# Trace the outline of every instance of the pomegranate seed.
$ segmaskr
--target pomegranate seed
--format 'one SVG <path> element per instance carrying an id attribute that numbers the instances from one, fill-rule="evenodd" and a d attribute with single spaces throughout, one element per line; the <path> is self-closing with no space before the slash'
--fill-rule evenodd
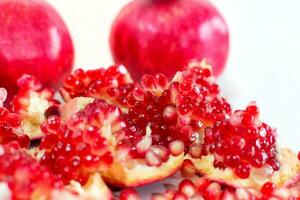
<path id="1" fill-rule="evenodd" d="M 200 158 L 202 154 L 202 144 L 196 143 L 192 143 L 189 147 L 189 154 L 190 154 L 192 158 Z"/>
<path id="2" fill-rule="evenodd" d="M 261 193 L 266 196 L 270 196 L 275 188 L 275 184 L 271 182 L 266 182 L 261 188 Z"/>
<path id="3" fill-rule="evenodd" d="M 183 142 L 179 140 L 174 140 L 176 141 L 172 141 L 169 145 L 169 149 L 171 153 L 173 156 L 177 156 L 183 153 L 184 151 L 184 149 L 185 147 Z"/>
<path id="4" fill-rule="evenodd" d="M 149 149 L 146 154 L 145 157 L 146 161 L 149 166 L 160 166 L 162 164 L 162 160 L 160 156 L 151 149 Z"/>
<path id="5" fill-rule="evenodd" d="M 197 173 L 196 168 L 192 161 L 188 159 L 185 159 L 183 162 L 181 169 L 181 172 L 183 176 L 189 177 L 193 177 L 196 173 L 196 171 Z"/>
<path id="6" fill-rule="evenodd" d="M 179 190 L 178 188 L 179 192 L 180 192 L 185 195 L 189 198 L 193 197 L 196 193 L 196 191 L 194 183 L 191 181 L 186 179 L 182 181 L 181 181 L 179 185 Z"/>
<path id="7" fill-rule="evenodd" d="M 188 200 L 188 197 L 184 194 L 180 192 L 179 192 L 175 193 L 175 194 L 172 199 L 173 200 Z"/>
<path id="8" fill-rule="evenodd" d="M 120 196 L 120 200 L 139 200 L 141 199 L 137 191 L 133 189 L 125 189 L 121 191 Z"/>
<path id="9" fill-rule="evenodd" d="M 237 175 L 241 178 L 245 179 L 249 177 L 250 175 L 250 165 L 243 163 L 242 163 L 238 165 L 235 171 Z"/>
<path id="10" fill-rule="evenodd" d="M 207 179 L 200 177 L 201 178 L 197 178 L 195 181 L 195 186 L 197 190 L 199 193 L 203 193 L 206 189 L 208 185 L 210 185 L 211 182 Z"/>
<path id="11" fill-rule="evenodd" d="M 300 160 L 300 150 L 298 153 L 298 160 Z"/>
<path id="12" fill-rule="evenodd" d="M 207 186 L 207 187 L 203 194 L 204 199 L 211 200 L 216 200 L 220 199 L 221 193 L 221 187 L 218 183 L 214 182 Z"/>

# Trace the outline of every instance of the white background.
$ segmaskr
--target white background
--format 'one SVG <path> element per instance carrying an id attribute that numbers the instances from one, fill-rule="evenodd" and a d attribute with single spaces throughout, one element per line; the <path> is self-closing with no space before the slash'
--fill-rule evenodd
<path id="1" fill-rule="evenodd" d="M 227 68 L 220 80 L 221 87 L 224 89 L 224 93 L 229 99 L 235 108 L 242 108 L 252 100 L 256 100 L 261 108 L 262 112 L 262 118 L 271 125 L 278 128 L 281 143 L 289 146 L 296 150 L 300 150 L 300 133 L 299 129 L 300 123 L 300 81 L 299 77 L 300 73 L 300 4 L 298 0 L 215 0 L 213 1 L 225 17 L 231 31 L 231 51 Z M 112 64 L 108 43 L 108 39 L 111 23 L 121 7 L 128 3 L 128 0 L 49 0 L 59 11 L 70 29 L 76 48 L 76 67 L 93 68 Z"/>

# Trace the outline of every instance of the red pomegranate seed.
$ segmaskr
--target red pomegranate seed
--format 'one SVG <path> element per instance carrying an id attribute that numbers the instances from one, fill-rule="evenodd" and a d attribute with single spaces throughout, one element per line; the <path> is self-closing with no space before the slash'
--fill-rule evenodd
<path id="1" fill-rule="evenodd" d="M 195 182 L 195 186 L 198 193 L 203 193 L 211 182 L 207 179 L 202 177 L 200 177 L 196 179 Z"/>
<path id="2" fill-rule="evenodd" d="M 221 188 L 220 184 L 219 184 L 215 182 L 214 182 L 207 186 L 207 187 L 203 194 L 204 199 L 211 200 L 216 200 L 220 199 L 221 193 Z"/>
<path id="3" fill-rule="evenodd" d="M 137 191 L 133 189 L 125 189 L 121 191 L 120 196 L 120 200 L 139 200 L 141 199 Z"/>
<path id="4" fill-rule="evenodd" d="M 145 157 L 146 161 L 149 166 L 160 166 L 162 163 L 163 162 L 160 156 L 154 151 L 152 150 L 154 149 L 149 149 L 146 154 Z"/>
<path id="5" fill-rule="evenodd" d="M 185 195 L 189 198 L 191 198 L 196 194 L 196 190 L 195 186 L 193 182 L 187 179 L 186 179 L 182 181 L 181 181 L 179 185 L 179 189 L 178 187 L 179 192 L 180 192 Z"/>
<path id="6" fill-rule="evenodd" d="M 241 178 L 244 178 L 245 179 L 249 177 L 250 175 L 250 170 L 251 168 L 249 164 L 244 163 L 240 163 L 236 168 L 235 171 L 237 175 Z"/>
<path id="7" fill-rule="evenodd" d="M 261 193 L 265 196 L 270 196 L 275 188 L 275 184 L 271 182 L 266 182 L 261 188 Z"/>
<path id="8" fill-rule="evenodd" d="M 176 192 L 172 199 L 173 200 L 188 200 L 188 197 L 184 194 L 180 192 Z"/>
<path id="9" fill-rule="evenodd" d="M 203 150 L 202 144 L 198 143 L 192 143 L 189 147 L 189 154 L 190 154 L 192 158 L 200 158 L 202 154 L 202 148 Z"/>
<path id="10" fill-rule="evenodd" d="M 183 153 L 184 151 L 185 146 L 183 142 L 179 140 L 174 140 L 176 141 L 172 141 L 169 145 L 169 149 L 170 153 L 174 156 L 177 156 Z"/>
<path id="11" fill-rule="evenodd" d="M 300 160 L 300 150 L 298 153 L 298 160 Z"/>
<path id="12" fill-rule="evenodd" d="M 197 172 L 196 169 L 195 165 L 193 163 L 190 159 L 185 159 L 183 162 L 181 169 L 181 172 L 183 176 L 189 177 L 193 177 L 196 173 Z"/>

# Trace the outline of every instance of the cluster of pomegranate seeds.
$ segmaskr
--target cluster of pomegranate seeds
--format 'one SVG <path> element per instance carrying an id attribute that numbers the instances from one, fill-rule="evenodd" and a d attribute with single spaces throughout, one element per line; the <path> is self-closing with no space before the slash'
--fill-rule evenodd
<path id="1" fill-rule="evenodd" d="M 109 166 L 113 161 L 105 131 L 105 130 L 98 127 L 104 127 L 105 120 L 112 119 L 112 115 L 117 114 L 118 110 L 117 108 L 108 104 L 102 100 L 94 100 L 96 101 L 86 106 L 85 109 L 76 113 L 66 122 L 62 122 L 59 116 L 50 116 L 43 124 L 41 128 L 45 135 L 41 142 L 40 149 L 45 150 L 41 162 L 50 168 L 67 184 L 70 180 L 76 180 L 83 184 L 86 182 L 90 174 L 105 168 Z M 106 121 L 109 126 L 115 122 L 112 121 Z"/>
<path id="2" fill-rule="evenodd" d="M 20 147 L 17 142 L 12 142 L 5 145 L 0 145 L 0 186 L 1 188 L 0 199 L 34 199 L 35 196 L 38 200 L 42 195 L 45 199 L 52 189 L 62 188 L 63 184 L 60 180 L 49 171 L 48 168 L 42 165 L 26 153 L 25 150 L 20 149 Z"/>
<path id="3" fill-rule="evenodd" d="M 183 180 L 179 183 L 178 188 L 172 188 L 167 190 L 162 194 L 154 194 L 151 199 L 154 200 L 166 200 L 170 199 L 175 200 L 203 199 L 208 200 L 241 200 L 239 199 L 247 200 L 254 199 L 258 200 L 275 199 L 300 199 L 300 193 L 299 186 L 289 188 L 283 187 L 276 188 L 273 183 L 269 182 L 266 183 L 262 186 L 261 191 L 249 188 L 235 187 L 215 181 L 213 181 L 204 177 L 197 177 L 192 180 L 186 179 Z"/>
<path id="4" fill-rule="evenodd" d="M 103 68 L 92 70 L 85 71 L 81 69 L 75 70 L 73 74 L 68 77 L 65 81 L 62 90 L 61 88 L 61 93 L 65 100 L 72 98 L 82 96 L 99 98 L 112 99 L 116 101 L 113 103 L 119 103 L 122 105 L 127 105 L 126 96 L 134 87 L 132 80 L 125 67 L 123 66 L 112 66 L 107 69 Z"/>
<path id="5" fill-rule="evenodd" d="M 24 132 L 22 128 L 21 129 L 22 120 L 21 116 L 15 113 L 8 112 L 10 111 L 4 107 L 0 107 L 0 144 L 4 144 L 8 143 L 12 141 L 16 141 L 22 146 L 20 147 L 28 148 L 30 143 L 30 139 L 29 138 Z"/>
<path id="6" fill-rule="evenodd" d="M 31 138 L 39 137 L 41 133 L 40 128 L 41 123 L 45 120 L 44 113 L 50 107 L 59 105 L 59 100 L 54 99 L 54 90 L 48 88 L 44 88 L 40 82 L 32 75 L 25 74 L 19 78 L 17 83 L 19 88 L 18 92 L 13 98 L 11 102 L 11 110 L 16 113 L 20 114 L 23 122 L 22 126 L 24 130 L 28 133 Z"/>
<path id="7" fill-rule="evenodd" d="M 234 112 L 230 118 L 216 123 L 212 129 L 208 128 L 205 132 L 205 145 L 209 146 L 209 151 L 215 155 L 215 159 L 214 163 L 215 167 L 221 167 L 219 168 L 229 167 L 233 168 L 237 176 L 241 178 L 248 178 L 250 174 L 251 168 L 260 168 L 268 164 L 275 171 L 279 170 L 280 164 L 276 157 L 277 152 L 276 147 L 276 134 L 274 129 L 259 120 L 259 110 L 256 104 L 252 103 L 244 110 L 238 110 Z"/>

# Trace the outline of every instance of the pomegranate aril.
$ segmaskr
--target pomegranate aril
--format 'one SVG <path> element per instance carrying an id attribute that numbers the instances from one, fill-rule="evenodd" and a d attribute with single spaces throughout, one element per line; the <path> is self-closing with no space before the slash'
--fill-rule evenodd
<path id="1" fill-rule="evenodd" d="M 198 193 L 203 193 L 206 189 L 208 185 L 210 185 L 211 182 L 207 179 L 202 177 L 200 177 L 196 179 L 194 183 L 195 186 Z"/>
<path id="2" fill-rule="evenodd" d="M 169 144 L 169 149 L 170 153 L 174 156 L 177 156 L 183 153 L 184 151 L 185 146 L 183 142 L 179 140 L 175 140 L 170 143 Z"/>
<path id="3" fill-rule="evenodd" d="M 215 182 L 214 182 L 210 184 L 209 184 L 203 193 L 203 195 L 204 199 L 211 200 L 216 200 L 220 199 L 221 193 L 222 193 L 221 189 L 222 191 L 220 184 L 219 184 Z"/>
<path id="4" fill-rule="evenodd" d="M 244 163 L 240 163 L 235 169 L 235 173 L 241 178 L 245 179 L 249 177 L 250 176 L 250 172 L 251 168 L 249 164 Z"/>
<path id="5" fill-rule="evenodd" d="M 188 197 L 184 194 L 180 192 L 179 192 L 175 193 L 175 194 L 172 199 L 173 200 L 188 200 Z"/>
<path id="6" fill-rule="evenodd" d="M 181 174 L 186 177 L 193 177 L 197 172 L 196 168 L 192 161 L 189 159 L 185 159 L 183 162 L 181 169 Z"/>
<path id="7" fill-rule="evenodd" d="M 189 198 L 191 198 L 196 194 L 196 190 L 195 186 L 193 182 L 187 179 L 184 180 L 180 182 L 178 190 L 183 194 L 185 195 Z"/>
<path id="8" fill-rule="evenodd" d="M 141 199 L 137 191 L 133 189 L 125 189 L 121 191 L 120 194 L 120 200 L 139 200 Z"/>
<path id="9" fill-rule="evenodd" d="M 260 190 L 263 195 L 266 196 L 270 196 L 275 188 L 275 184 L 271 182 L 266 182 L 261 188 L 261 190 Z"/>

